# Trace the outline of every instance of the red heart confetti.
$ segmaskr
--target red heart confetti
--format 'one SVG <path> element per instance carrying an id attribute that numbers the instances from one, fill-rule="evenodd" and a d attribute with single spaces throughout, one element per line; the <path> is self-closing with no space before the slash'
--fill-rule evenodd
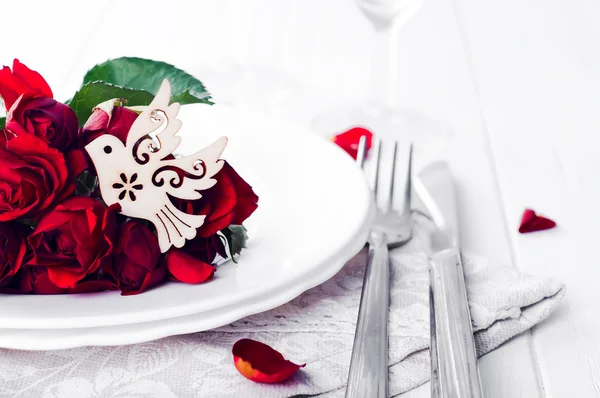
<path id="1" fill-rule="evenodd" d="M 526 209 L 523 214 L 519 230 L 520 233 L 527 233 L 544 230 L 550 229 L 556 227 L 556 222 L 550 219 L 536 214 L 534 210 L 530 209 Z"/>
<path id="2" fill-rule="evenodd" d="M 301 368 L 307 364 L 297 365 L 285 359 L 282 354 L 265 344 L 251 339 L 241 339 L 234 344 L 232 351 L 235 366 L 242 375 L 250 380 L 261 383 L 277 383 L 287 379 L 297 372 Z"/>
<path id="3" fill-rule="evenodd" d="M 344 132 L 339 134 L 332 137 L 332 141 L 343 149 L 351 156 L 355 159 L 357 158 L 358 150 L 358 146 L 361 136 L 366 136 L 366 142 L 367 152 L 371 148 L 373 135 L 370 131 L 364 128 L 360 127 L 354 127 Z"/>

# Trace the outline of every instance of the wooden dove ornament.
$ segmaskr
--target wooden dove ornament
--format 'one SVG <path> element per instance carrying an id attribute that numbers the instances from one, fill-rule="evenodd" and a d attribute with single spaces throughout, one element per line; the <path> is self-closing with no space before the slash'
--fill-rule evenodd
<path id="1" fill-rule="evenodd" d="M 201 192 L 215 185 L 217 181 L 213 178 L 223 167 L 223 160 L 219 159 L 227 144 L 227 137 L 222 137 L 208 147 L 188 156 L 166 159 L 167 155 L 172 155 L 179 145 L 181 140 L 177 135 L 182 123 L 177 117 L 180 107 L 179 103 L 169 104 L 172 88 L 165 78 L 151 104 L 142 111 L 131 127 L 125 145 L 115 136 L 107 134 L 98 137 L 85 147 L 97 171 L 101 196 L 107 205 L 120 203 L 122 215 L 148 220 L 153 223 L 156 229 L 161 252 L 167 252 L 171 246 L 182 247 L 186 241 L 195 238 L 197 228 L 204 223 L 205 216 L 188 214 L 177 209 L 170 200 L 169 196 L 190 200 L 202 198 Z"/>

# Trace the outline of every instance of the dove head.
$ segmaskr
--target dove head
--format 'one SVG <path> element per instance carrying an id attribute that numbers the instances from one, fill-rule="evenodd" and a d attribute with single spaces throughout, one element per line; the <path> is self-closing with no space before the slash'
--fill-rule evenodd
<path id="1" fill-rule="evenodd" d="M 115 136 L 109 134 L 105 134 L 100 136 L 87 145 L 85 148 L 89 155 L 97 170 L 100 172 L 100 169 L 106 168 L 110 168 L 110 165 L 118 165 L 123 157 L 125 146 L 120 139 Z"/>

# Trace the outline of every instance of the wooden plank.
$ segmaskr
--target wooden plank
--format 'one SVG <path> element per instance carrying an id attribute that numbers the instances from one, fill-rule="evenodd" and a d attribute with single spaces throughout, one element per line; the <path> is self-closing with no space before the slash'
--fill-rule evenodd
<path id="1" fill-rule="evenodd" d="M 596 305 L 600 300 L 600 291 L 597 286 L 600 269 L 597 265 L 597 223 L 600 218 L 597 204 L 600 199 L 600 186 L 597 181 L 600 162 L 597 152 L 600 127 L 600 54 L 598 50 L 600 3 L 583 0 L 568 1 L 562 0 L 521 2 L 512 0 L 502 2 L 457 0 L 457 14 L 462 26 L 482 104 L 505 207 L 505 218 L 510 227 L 510 239 L 514 246 L 517 266 L 527 272 L 555 277 L 567 284 L 567 294 L 564 303 L 552 317 L 534 329 L 534 344 L 546 394 L 553 397 L 585 397 L 600 396 L 599 361 L 600 315 Z M 559 228 L 551 231 L 519 236 L 516 229 L 524 207 L 531 207 L 557 220 Z"/>
<path id="2" fill-rule="evenodd" d="M 402 106 L 424 109 L 451 125 L 455 133 L 454 140 L 446 151 L 459 184 L 461 227 L 465 248 L 505 263 L 511 264 L 510 243 L 507 238 L 503 209 L 495 175 L 495 166 L 490 158 L 488 143 L 485 134 L 486 125 L 481 113 L 481 105 L 473 84 L 471 73 L 459 34 L 460 30 L 449 2 L 426 2 L 423 11 L 401 31 L 401 53 L 407 61 L 401 64 L 401 85 L 401 91 L 406 93 L 404 101 L 399 101 Z M 487 397 L 534 397 L 543 395 L 530 334 L 524 334 L 482 358 L 479 363 L 482 382 Z M 428 389 L 420 388 L 417 393 L 429 396 Z"/>

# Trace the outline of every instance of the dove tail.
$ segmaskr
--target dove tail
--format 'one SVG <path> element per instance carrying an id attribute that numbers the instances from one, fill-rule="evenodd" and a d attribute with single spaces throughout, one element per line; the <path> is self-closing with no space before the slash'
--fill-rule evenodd
<path id="1" fill-rule="evenodd" d="M 203 224 L 205 216 L 188 214 L 180 211 L 170 204 L 165 204 L 155 215 L 157 221 L 155 224 L 157 231 L 161 252 L 166 252 L 172 245 L 179 248 L 183 246 L 186 240 L 193 239 L 196 235 L 196 229 Z"/>

